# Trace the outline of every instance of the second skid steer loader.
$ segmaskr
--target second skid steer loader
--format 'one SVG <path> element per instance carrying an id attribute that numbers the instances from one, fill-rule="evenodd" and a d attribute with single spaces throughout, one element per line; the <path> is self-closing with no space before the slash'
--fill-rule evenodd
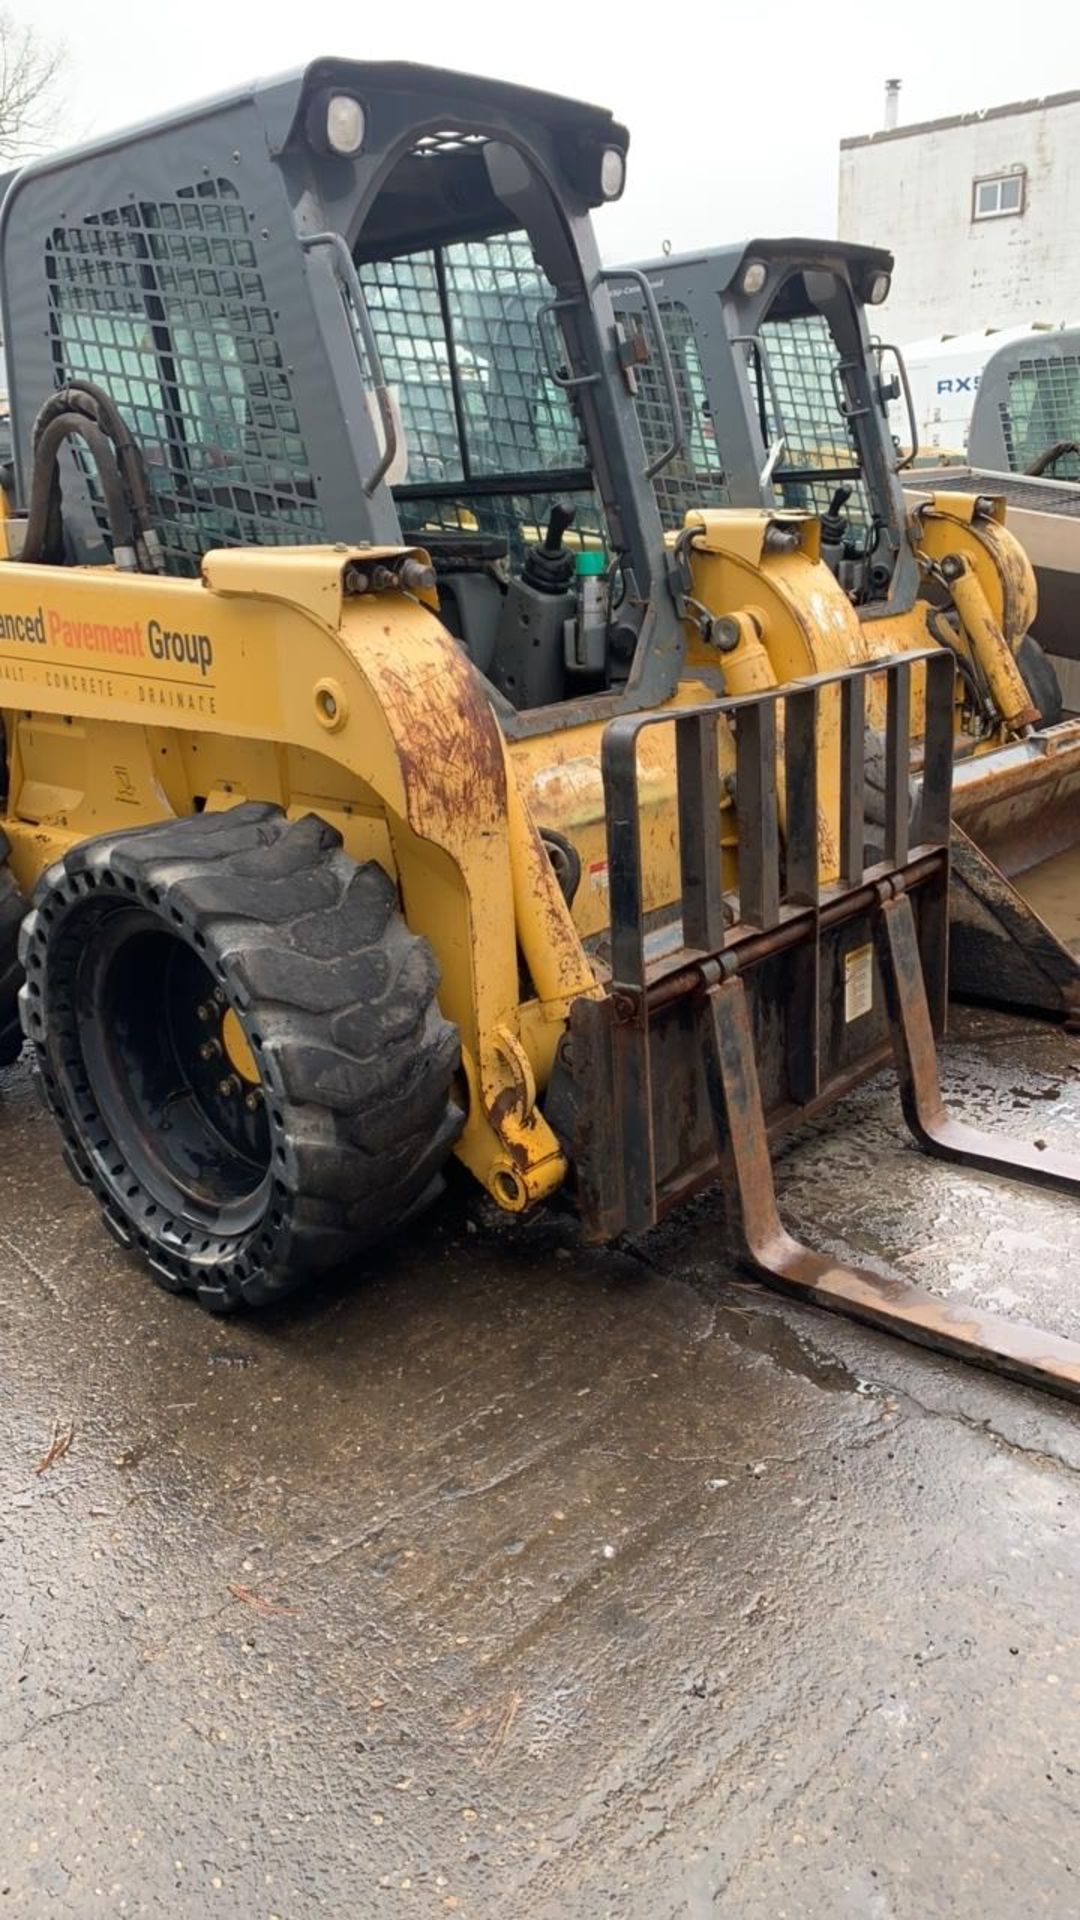
<path id="1" fill-rule="evenodd" d="M 1003 344 L 986 361 L 971 414 L 966 466 L 939 464 L 932 451 L 922 449 L 903 477 L 905 489 L 999 492 L 1007 502 L 1009 524 L 1036 569 L 1038 604 L 1035 631 L 1056 672 L 1067 706 L 1080 710 L 1080 514 L 1080 327 L 1036 331 Z"/>
<path id="2" fill-rule="evenodd" d="M 958 670 L 953 807 L 956 826 L 952 986 L 960 994 L 1080 1021 L 1080 916 L 1066 915 L 1052 930 L 1023 898 L 1028 873 L 1034 898 L 1047 897 L 1046 864 L 1080 848 L 1080 718 L 1066 718 L 1057 676 L 1031 631 L 1038 603 L 1032 564 L 1006 523 L 1005 483 L 986 476 L 900 474 L 915 452 L 913 408 L 903 452 L 890 433 L 889 409 L 910 400 L 901 354 L 871 337 L 869 318 L 888 292 L 893 258 L 881 250 L 835 241 L 760 238 L 738 246 L 654 261 L 615 285 L 615 304 L 640 355 L 641 419 L 649 450 L 670 437 L 670 415 L 641 286 L 643 271 L 661 318 L 686 430 L 681 453 L 656 476 L 658 504 L 665 524 L 674 531 L 692 506 L 788 506 L 819 516 L 822 556 L 856 612 L 858 659 L 941 643 L 954 653 Z M 816 648 L 803 663 L 780 658 L 765 637 L 768 666 L 733 649 L 725 665 L 733 688 L 814 668 Z M 921 748 L 916 740 L 913 771 L 918 778 Z"/>
<path id="3" fill-rule="evenodd" d="M 592 1241 L 645 1231 L 688 1196 L 723 1178 L 749 1268 L 795 1294 L 1059 1392 L 1080 1396 L 1080 1349 L 1066 1340 L 814 1254 L 780 1225 L 769 1142 L 894 1058 L 908 1125 L 943 1158 L 1080 1194 L 1080 1160 L 961 1126 L 943 1109 L 934 1048 L 945 1010 L 954 654 L 941 646 L 852 664 L 857 611 L 820 556 L 817 521 L 776 510 L 699 514 L 677 557 L 667 545 L 652 486 L 679 442 L 645 457 L 633 371 L 592 235 L 589 209 L 622 190 L 628 135 L 605 111 L 513 86 L 400 64 L 323 62 L 23 171 L 4 202 L 0 245 L 16 469 L 0 567 L 0 693 L 5 719 L 5 902 L 23 900 L 21 1013 L 36 1071 L 72 1174 L 162 1284 L 218 1310 L 267 1301 L 360 1251 L 433 1196 L 452 1153 L 503 1211 L 521 1215 L 567 1185 Z M 821 670 L 736 697 L 725 678 L 731 639 L 764 628 L 795 660 L 817 645 Z M 880 713 L 883 806 L 877 845 L 866 842 L 866 715 Z M 922 801 L 912 825 L 907 766 L 915 723 L 923 744 Z M 671 360 L 661 355 L 667 403 L 679 413 Z"/>

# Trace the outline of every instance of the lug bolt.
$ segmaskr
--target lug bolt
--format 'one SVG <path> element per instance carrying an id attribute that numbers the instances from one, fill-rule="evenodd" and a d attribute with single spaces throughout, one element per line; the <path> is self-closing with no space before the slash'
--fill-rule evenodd
<path id="1" fill-rule="evenodd" d="M 204 1061 L 209 1061 L 220 1055 L 222 1050 L 219 1041 L 210 1037 L 199 1046 L 199 1056 Z"/>
<path id="2" fill-rule="evenodd" d="M 200 1022 L 208 1022 L 214 1017 L 215 1009 L 211 1003 L 202 1003 L 197 1006 L 197 1017 Z"/>
<path id="3" fill-rule="evenodd" d="M 221 1097 L 226 1099 L 234 1097 L 240 1090 L 240 1081 L 234 1073 L 222 1078 L 218 1084 L 218 1092 Z"/>
<path id="4" fill-rule="evenodd" d="M 226 995 L 224 990 L 220 986 L 213 988 L 213 999 L 219 1007 L 226 1003 Z"/>
<path id="5" fill-rule="evenodd" d="M 262 1097 L 261 1093 L 257 1089 L 253 1089 L 248 1091 L 245 1097 L 245 1106 L 248 1111 L 253 1113 L 257 1111 L 261 1105 Z"/>

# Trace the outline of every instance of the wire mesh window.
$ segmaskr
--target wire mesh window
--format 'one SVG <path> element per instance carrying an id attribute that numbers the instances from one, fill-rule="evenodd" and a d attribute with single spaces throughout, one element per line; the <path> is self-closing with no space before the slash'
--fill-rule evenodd
<path id="1" fill-rule="evenodd" d="M 386 376 L 398 404 L 405 443 L 405 483 L 463 481 L 465 468 L 455 402 L 451 354 L 433 250 L 359 266 L 358 273 Z M 467 386 L 476 372 L 470 358 L 463 355 L 462 379 Z"/>
<path id="2" fill-rule="evenodd" d="M 824 314 L 811 314 L 764 321 L 759 329 L 772 385 L 766 373 L 766 362 L 751 348 L 747 348 L 766 440 L 771 448 L 782 432 L 784 445 L 774 470 L 773 483 L 787 506 L 822 514 L 839 485 L 853 488 L 845 512 L 852 525 L 867 525 L 871 519 L 864 483 L 857 476 L 860 460 L 850 427 L 841 409 L 834 377 L 841 358 Z"/>
<path id="3" fill-rule="evenodd" d="M 159 531 L 171 572 L 195 574 L 202 554 L 213 545 L 308 543 L 324 538 L 310 466 L 246 217 L 232 181 L 210 178 L 179 190 L 171 201 L 135 202 L 89 216 L 77 226 L 54 229 L 45 243 L 52 351 L 58 387 L 71 378 L 88 378 L 106 387 L 143 447 Z M 105 535 L 108 525 L 94 476 L 83 463 L 99 525 Z"/>
<path id="4" fill-rule="evenodd" d="M 400 412 L 406 453 L 405 474 L 394 492 L 404 530 L 475 530 L 506 538 L 512 560 L 519 561 L 533 528 L 543 525 L 556 498 L 576 508 L 575 532 L 603 538 L 603 516 L 589 476 L 580 431 L 566 395 L 547 375 L 539 333 L 541 309 L 555 296 L 524 234 L 507 234 L 357 265 L 386 374 Z M 550 494 L 528 483 L 547 473 L 572 476 L 569 486 Z"/>
<path id="5" fill-rule="evenodd" d="M 407 485 L 460 480 L 472 476 L 507 476 L 583 466 L 581 439 L 565 393 L 549 380 L 543 362 L 538 328 L 541 308 L 554 297 L 525 235 L 508 235 L 362 264 L 358 271 L 389 382 L 395 386 L 407 442 Z"/>
<path id="6" fill-rule="evenodd" d="M 533 257 L 529 241 L 522 235 L 502 239 L 464 243 L 446 248 L 444 256 L 449 314 L 460 362 L 472 368 L 472 379 L 462 379 L 466 434 L 471 472 L 491 474 L 576 467 L 585 462 L 581 437 L 566 394 L 549 379 L 542 365 L 539 329 L 541 309 L 554 293 Z"/>
<path id="7" fill-rule="evenodd" d="M 662 522 L 668 530 L 683 527 L 687 510 L 731 504 L 701 367 L 698 345 L 689 311 L 681 301 L 660 302 L 660 318 L 671 359 L 686 437 L 684 448 L 656 476 L 653 483 Z M 643 312 L 617 307 L 618 316 L 629 334 L 644 341 L 645 357 L 635 367 L 638 386 L 637 412 L 648 460 L 652 463 L 671 443 L 673 432 L 672 413 L 656 345 Z"/>
<path id="8" fill-rule="evenodd" d="M 1063 442 L 1080 442 L 1080 354 L 1046 352 L 1021 359 L 1017 367 L 1009 373 L 1008 399 L 998 404 L 1010 470 L 1024 472 L 1050 449 Z M 1080 458 L 1075 451 L 1061 454 L 1048 470 L 1052 477 L 1080 481 Z"/>

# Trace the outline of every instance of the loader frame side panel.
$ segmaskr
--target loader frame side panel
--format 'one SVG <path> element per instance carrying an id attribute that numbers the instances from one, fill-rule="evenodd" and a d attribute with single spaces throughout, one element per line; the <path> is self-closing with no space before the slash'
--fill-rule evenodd
<path id="1" fill-rule="evenodd" d="M 534 825 L 508 794 L 515 777 L 481 681 L 430 611 L 402 592 L 349 596 L 343 583 L 350 566 L 374 564 L 380 552 L 296 548 L 211 554 L 204 564 L 205 588 L 183 580 L 11 565 L 0 568 L 0 695 L 14 735 L 24 724 L 101 727 L 112 761 L 95 756 L 88 792 L 72 788 L 43 813 L 17 785 L 6 824 L 16 873 L 26 889 L 67 846 L 96 832 L 169 816 L 173 809 L 155 767 L 173 737 L 232 736 L 250 753 L 280 747 L 334 762 L 347 773 L 351 793 L 337 808 L 347 833 L 349 806 L 359 808 L 363 834 L 374 814 L 384 824 L 409 926 L 429 939 L 440 964 L 442 1010 L 460 1029 L 470 1099 L 459 1154 L 505 1208 L 520 1210 L 553 1190 L 565 1176 L 565 1159 L 537 1104 L 538 1087 L 566 1020 L 570 996 L 599 991 Z M 544 999 L 521 993 L 520 957 Z M 232 789 L 216 805 L 268 796 Z"/>

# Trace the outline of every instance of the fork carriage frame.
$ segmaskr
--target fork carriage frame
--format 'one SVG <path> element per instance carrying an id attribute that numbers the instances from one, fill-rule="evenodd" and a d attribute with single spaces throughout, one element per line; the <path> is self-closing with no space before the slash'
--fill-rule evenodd
<path id="1" fill-rule="evenodd" d="M 995 1138 L 949 1117 L 942 1100 L 935 1057 L 947 1001 L 953 664 L 945 651 L 930 650 L 680 711 L 621 717 L 606 728 L 603 747 L 611 910 L 611 981 L 606 998 L 573 1004 L 570 1032 L 578 1198 L 586 1237 L 597 1241 L 647 1231 L 689 1195 L 721 1178 L 734 1204 L 741 1257 L 760 1279 L 804 1298 L 1057 1392 L 1080 1398 L 1080 1345 L 817 1254 L 794 1239 L 781 1224 L 770 1162 L 770 1142 L 894 1059 L 905 1118 L 919 1145 L 935 1156 L 1080 1195 L 1080 1159 Z M 637 744 L 646 727 L 675 724 L 683 914 L 678 943 L 656 952 L 643 907 Z M 840 872 L 834 882 L 820 881 L 816 768 L 821 698 L 829 687 L 839 690 L 841 735 Z M 867 678 L 886 681 L 885 800 L 881 858 L 867 856 L 863 768 Z M 735 896 L 723 892 L 716 815 L 720 720 L 733 724 L 740 885 Z M 926 674 L 925 757 L 914 839 L 910 823 L 909 758 L 913 667 Z M 786 831 L 781 861 L 779 788 L 782 780 Z"/>

